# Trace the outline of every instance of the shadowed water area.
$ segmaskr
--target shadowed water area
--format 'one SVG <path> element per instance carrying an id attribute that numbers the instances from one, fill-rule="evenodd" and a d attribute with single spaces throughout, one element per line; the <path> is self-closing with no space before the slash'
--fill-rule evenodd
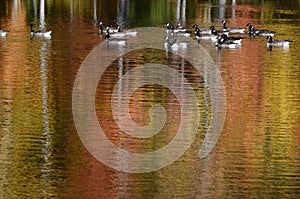
<path id="1" fill-rule="evenodd" d="M 6 37 L 0 37 L 0 198 L 189 198 L 300 198 L 300 127 L 299 122 L 300 100 L 300 1 L 292 1 L 194 0 L 142 0 L 79 0 L 75 1 L 63 0 L 15 0 L 0 2 L 0 29 L 9 29 Z M 96 120 L 112 144 L 124 150 L 134 153 L 146 153 L 161 149 L 175 138 L 183 120 L 196 122 L 186 126 L 187 139 L 192 137 L 193 141 L 177 160 L 158 170 L 145 173 L 134 173 L 118 171 L 101 162 L 88 151 L 78 132 L 74 110 L 83 114 L 95 111 Z M 107 44 L 104 35 L 99 34 L 99 21 L 108 26 L 118 24 L 127 29 L 138 29 L 142 27 L 162 28 L 161 35 L 148 43 L 161 42 L 161 49 L 149 47 L 125 53 L 110 62 L 99 79 L 93 98 L 96 106 L 82 107 L 78 105 L 74 108 L 73 88 L 86 58 L 98 45 L 107 46 L 107 57 L 116 52 L 120 52 L 127 47 Z M 188 38 L 187 49 L 164 49 L 165 22 L 169 22 L 175 25 L 179 19 L 191 32 L 195 23 L 201 28 L 208 28 L 213 25 L 220 31 L 224 18 L 228 27 L 246 27 L 247 22 L 253 24 L 255 28 L 276 31 L 274 38 L 293 40 L 289 48 L 267 48 L 267 37 L 243 35 L 242 45 L 235 49 L 219 49 L 209 40 L 196 41 L 194 33 Z M 132 127 L 131 123 L 116 117 L 128 112 L 135 125 L 145 126 L 164 113 L 166 121 L 158 133 L 150 137 L 135 137 L 123 131 Z M 210 128 L 214 127 L 213 118 L 219 114 L 224 114 L 224 123 L 216 144 L 206 157 L 199 159 L 199 152 Z M 151 63 L 168 66 L 178 75 L 168 76 L 167 72 L 128 73 L 134 69 Z M 154 83 L 141 86 L 133 92 L 126 105 L 120 93 L 129 91 L 144 80 L 159 78 L 174 86 L 172 88 Z M 147 169 L 161 162 L 158 158 L 147 162 L 132 161 L 129 156 L 119 155 L 116 164 L 136 165 Z M 192 54 L 190 44 L 202 46 L 206 53 L 194 54 L 202 59 L 202 70 L 198 70 L 187 57 Z M 209 74 L 211 64 L 207 64 L 211 58 L 224 86 L 226 97 L 221 99 L 213 75 Z M 30 37 L 30 23 L 37 28 L 52 30 L 52 38 Z M 86 78 L 94 76 L 94 70 L 83 73 Z M 90 88 L 78 85 L 77 89 L 83 93 Z M 197 101 L 185 93 L 192 90 L 195 94 Z M 217 105 L 226 100 L 225 110 L 221 110 Z M 163 113 L 151 108 L 159 103 Z M 110 154 L 102 150 L 96 152 L 109 158 Z M 186 114 L 181 114 L 183 109 L 188 106 Z M 197 129 L 193 137 L 193 129 L 196 123 Z M 184 104 L 179 100 L 184 98 Z"/>

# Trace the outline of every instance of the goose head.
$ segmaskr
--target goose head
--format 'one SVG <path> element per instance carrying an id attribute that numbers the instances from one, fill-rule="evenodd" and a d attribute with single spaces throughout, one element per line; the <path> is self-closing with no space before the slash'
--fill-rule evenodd
<path id="1" fill-rule="evenodd" d="M 208 29 L 210 29 L 212 34 L 216 33 L 215 27 L 213 26 L 212 26 Z"/>
<path id="2" fill-rule="evenodd" d="M 191 27 L 195 29 L 195 33 L 197 30 L 198 29 L 199 29 L 198 25 L 196 24 L 195 24 Z"/>
<path id="3" fill-rule="evenodd" d="M 269 39 L 269 42 L 272 42 L 273 40 L 272 36 L 269 35 L 265 38 Z"/>
<path id="4" fill-rule="evenodd" d="M 223 20 L 220 22 L 223 24 L 223 28 L 224 30 L 228 28 L 226 26 L 226 22 L 227 21 Z"/>
<path id="5" fill-rule="evenodd" d="M 167 29 L 170 29 L 170 25 L 171 27 L 170 23 L 166 23 L 165 25 Z"/>
<path id="6" fill-rule="evenodd" d="M 249 27 L 249 31 L 255 31 L 255 29 L 253 25 L 249 23 L 245 26 L 248 26 Z"/>

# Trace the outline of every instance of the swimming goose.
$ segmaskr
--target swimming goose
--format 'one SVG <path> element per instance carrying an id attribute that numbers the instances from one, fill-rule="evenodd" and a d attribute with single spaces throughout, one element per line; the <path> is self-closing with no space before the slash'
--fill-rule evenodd
<path id="1" fill-rule="evenodd" d="M 107 27 L 106 28 L 106 34 L 105 38 L 108 43 L 117 44 L 121 46 L 127 45 L 126 44 L 126 39 L 122 38 L 114 37 L 116 38 L 111 38 L 110 30 L 109 29 L 111 28 Z M 112 35 L 114 35 L 113 33 Z"/>
<path id="2" fill-rule="evenodd" d="M 264 30 L 256 30 L 254 26 L 249 23 L 245 26 L 248 26 L 249 28 L 248 34 L 250 35 L 257 36 L 272 36 L 272 38 L 275 34 L 275 32 L 274 31 Z"/>
<path id="3" fill-rule="evenodd" d="M 109 30 L 112 28 L 106 27 L 106 35 L 108 30 L 110 34 L 110 36 L 115 37 L 120 37 L 131 36 L 135 36 L 137 35 L 137 31 L 135 30 L 121 30 L 119 26 L 119 30 L 120 31 L 116 32 Z"/>
<path id="4" fill-rule="evenodd" d="M 109 29 L 109 33 L 112 34 L 117 37 L 123 37 L 127 35 L 128 36 L 135 36 L 137 35 L 137 31 L 135 30 L 121 30 L 121 28 L 118 24 L 115 28 L 110 27 Z M 102 23 L 100 20 L 99 25 L 99 32 L 101 35 L 104 31 L 103 21 Z M 106 28 L 105 31 L 106 33 Z"/>
<path id="5" fill-rule="evenodd" d="M 268 43 L 267 41 L 267 46 L 270 47 L 289 47 L 289 46 L 292 41 L 290 40 L 273 40 L 273 37 L 271 36 L 267 36 L 267 39 L 269 39 Z"/>
<path id="6" fill-rule="evenodd" d="M 115 29 L 114 27 L 110 27 L 109 30 L 111 34 L 121 32 L 121 29 L 119 25 L 116 25 Z M 104 31 L 104 26 L 102 21 L 99 21 L 99 32 L 101 35 Z"/>
<path id="7" fill-rule="evenodd" d="M 194 24 L 192 28 L 196 29 L 195 30 L 195 34 L 197 30 L 198 32 L 199 30 L 199 34 L 204 34 L 208 35 L 212 34 L 212 33 L 211 29 L 199 29 L 198 25 L 196 23 L 195 26 Z"/>
<path id="8" fill-rule="evenodd" d="M 224 34 L 220 36 L 220 39 L 223 41 L 232 42 L 237 44 L 241 44 L 242 39 L 244 38 L 240 37 L 229 37 L 225 34 Z"/>
<path id="9" fill-rule="evenodd" d="M 196 28 L 195 35 L 196 40 L 206 40 L 217 41 L 218 37 L 218 35 L 212 34 L 212 32 L 211 30 L 211 34 L 202 34 L 200 33 L 200 29 L 198 28 Z"/>
<path id="10" fill-rule="evenodd" d="M 31 24 L 30 23 L 31 33 L 32 38 L 33 36 L 44 37 L 51 37 L 52 30 L 51 32 L 51 30 L 49 31 L 42 30 L 34 31 L 34 26 L 35 25 Z"/>
<path id="11" fill-rule="evenodd" d="M 222 43 L 224 42 L 219 43 L 219 42 L 214 45 L 218 48 L 227 48 L 234 49 L 239 47 L 239 45 L 235 43 L 231 42 L 227 43 L 228 42 Z"/>
<path id="12" fill-rule="evenodd" d="M 176 29 L 172 24 L 168 23 L 165 24 L 167 33 L 171 32 L 172 33 L 186 33 L 186 28 L 182 27 L 178 21 L 179 25 L 177 23 Z"/>
<path id="13" fill-rule="evenodd" d="M 224 38 L 219 37 L 218 40 L 218 42 L 214 45 L 218 48 L 232 48 L 230 49 L 236 48 L 240 46 L 240 44 L 232 42 L 233 41 L 227 40 L 222 39 Z"/>
<path id="14" fill-rule="evenodd" d="M 10 30 L 0 30 L 0 35 L 1 37 L 5 37 L 6 35 L 9 31 Z"/>
<path id="15" fill-rule="evenodd" d="M 116 33 L 121 32 L 119 24 L 118 26 L 117 24 L 115 28 L 112 27 L 109 29 L 110 33 Z"/>
<path id="16" fill-rule="evenodd" d="M 171 33 L 173 36 L 178 35 L 188 37 L 191 35 L 191 32 L 185 31 L 175 31 L 175 29 L 173 25 L 170 25 L 170 29 Z M 168 32 L 167 33 L 168 35 Z"/>
<path id="17" fill-rule="evenodd" d="M 211 34 L 218 35 L 226 34 L 227 36 L 229 33 L 229 31 L 225 30 L 226 31 L 222 30 L 216 30 L 214 26 L 212 26 L 210 27 L 211 33 Z"/>
<path id="18" fill-rule="evenodd" d="M 223 31 L 229 31 L 229 33 L 231 33 L 236 34 L 234 33 L 244 34 L 245 28 L 232 27 L 228 28 L 226 26 L 226 21 L 224 20 L 222 20 L 223 26 Z"/>

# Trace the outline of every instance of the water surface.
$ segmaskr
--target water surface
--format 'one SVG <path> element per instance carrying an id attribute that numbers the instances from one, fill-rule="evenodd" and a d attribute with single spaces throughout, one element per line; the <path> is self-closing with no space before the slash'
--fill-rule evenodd
<path id="1" fill-rule="evenodd" d="M 114 1 L 68 1 L 57 0 L 51 1 L 0 1 L 0 28 L 11 30 L 6 37 L 0 39 L 0 198 L 38 198 L 43 197 L 66 198 L 258 198 L 300 198 L 300 129 L 299 122 L 300 100 L 300 52 L 299 27 L 300 5 L 297 1 L 214 1 L 156 1 L 150 0 Z M 95 109 L 99 120 L 112 142 L 128 151 L 141 152 L 156 150 L 162 147 L 174 137 L 180 120 L 180 105 L 170 90 L 156 85 L 147 85 L 136 90 L 131 100 L 130 109 L 133 120 L 141 126 L 149 122 L 149 108 L 155 103 L 162 103 L 170 117 L 162 132 L 150 139 L 136 139 L 120 132 L 111 114 L 110 97 L 120 75 L 128 70 L 142 64 L 152 62 L 164 64 L 174 68 L 187 79 L 197 94 L 200 112 L 199 125 L 195 140 L 189 149 L 174 163 L 160 170 L 143 174 L 134 174 L 117 171 L 99 162 L 86 150 L 77 133 L 72 114 L 72 90 L 77 73 L 86 56 L 98 45 L 106 41 L 99 35 L 97 23 L 101 20 L 107 25 L 117 23 L 127 28 L 133 28 L 153 26 L 163 28 L 166 21 L 175 24 L 180 19 L 189 29 L 194 23 L 204 28 L 215 24 L 217 30 L 221 28 L 221 20 L 226 19 L 229 26 L 238 26 L 243 27 L 250 22 L 260 29 L 268 29 L 276 31 L 275 39 L 289 39 L 293 41 L 289 49 L 275 48 L 269 50 L 266 46 L 267 39 L 263 37 L 249 37 L 246 33 L 240 49 L 216 49 L 210 41 L 199 41 L 210 54 L 220 71 L 226 92 L 227 107 L 224 127 L 217 144 L 209 155 L 203 159 L 198 158 L 199 151 L 213 114 L 209 88 L 205 87 L 204 74 L 200 74 L 191 65 L 172 53 L 154 49 L 146 49 L 133 52 L 115 61 L 108 67 L 97 88 Z M 53 30 L 52 38 L 30 38 L 30 23 Z M 40 8 L 44 3 L 44 11 Z"/>

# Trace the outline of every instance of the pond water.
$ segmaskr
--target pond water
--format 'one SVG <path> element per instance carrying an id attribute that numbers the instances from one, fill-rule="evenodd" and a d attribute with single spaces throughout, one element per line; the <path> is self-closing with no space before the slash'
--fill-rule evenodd
<path id="1" fill-rule="evenodd" d="M 194 198 L 300 198 L 300 126 L 299 122 L 300 100 L 300 2 L 277 0 L 246 1 L 242 0 L 167 0 L 163 1 L 155 0 L 88 0 L 60 0 L 48 1 L 15 0 L 0 2 L 0 29 L 10 30 L 6 37 L 0 37 L 0 198 Z M 166 22 L 176 24 L 179 19 L 191 31 L 194 23 L 205 29 L 212 25 L 221 30 L 223 18 L 229 27 L 246 27 L 247 22 L 259 29 L 268 29 L 276 32 L 274 39 L 288 39 L 293 41 L 289 48 L 266 48 L 266 37 L 243 35 L 242 45 L 236 49 L 217 49 L 212 42 L 203 40 L 198 43 L 193 35 L 185 39 L 189 42 L 187 48 L 166 51 L 163 47 L 165 32 L 150 32 L 159 28 L 163 29 Z M 138 48 L 126 53 L 127 47 L 115 45 L 107 46 L 104 36 L 99 35 L 98 20 L 107 25 L 119 24 L 124 28 L 140 30 L 141 27 L 156 27 L 147 33 L 153 40 L 146 40 L 146 48 Z M 86 147 L 85 137 L 96 135 L 92 132 L 99 124 L 112 144 L 130 153 L 118 153 L 105 145 L 99 150 Z M 172 142 L 182 125 L 185 136 L 179 138 L 177 146 L 173 146 L 161 156 L 142 161 L 125 155 L 141 154 L 162 149 L 167 144 Z M 159 121 L 141 133 L 159 132 L 149 137 L 136 137 L 126 133 L 134 123 L 142 127 L 152 122 L 151 118 Z M 209 145 L 212 149 L 204 158 L 199 158 L 199 152 L 213 127 L 218 127 L 214 139 Z M 51 38 L 30 37 L 30 23 L 38 27 L 53 30 Z M 159 169 L 152 169 L 168 159 L 190 139 L 189 146 L 173 161 Z M 90 52 L 95 55 L 93 60 L 99 67 L 83 70 Z M 100 68 L 113 54 L 122 52 L 116 59 L 112 59 L 107 68 Z M 98 160 L 96 153 L 117 166 L 114 168 Z M 201 60 L 203 68 L 199 70 L 194 64 L 192 55 Z M 131 96 L 123 97 L 122 93 L 136 87 Z M 95 106 L 86 106 L 84 98 L 93 100 Z M 93 130 L 80 135 L 82 125 Z M 151 45 L 160 41 L 163 48 L 157 49 Z M 121 119 L 128 112 L 133 122 Z M 97 85 L 91 85 L 93 77 L 98 77 Z M 97 124 L 90 121 L 92 116 L 97 118 Z M 159 85 L 156 80 L 163 81 L 167 86 Z M 142 71 L 133 71 L 141 66 L 145 66 Z M 118 165 L 127 165 L 127 168 L 118 169 Z M 140 168 L 146 172 L 135 172 Z M 160 129 L 161 122 L 167 120 Z M 94 90 L 92 95 L 85 95 Z M 79 74 L 85 78 L 80 79 Z"/>

